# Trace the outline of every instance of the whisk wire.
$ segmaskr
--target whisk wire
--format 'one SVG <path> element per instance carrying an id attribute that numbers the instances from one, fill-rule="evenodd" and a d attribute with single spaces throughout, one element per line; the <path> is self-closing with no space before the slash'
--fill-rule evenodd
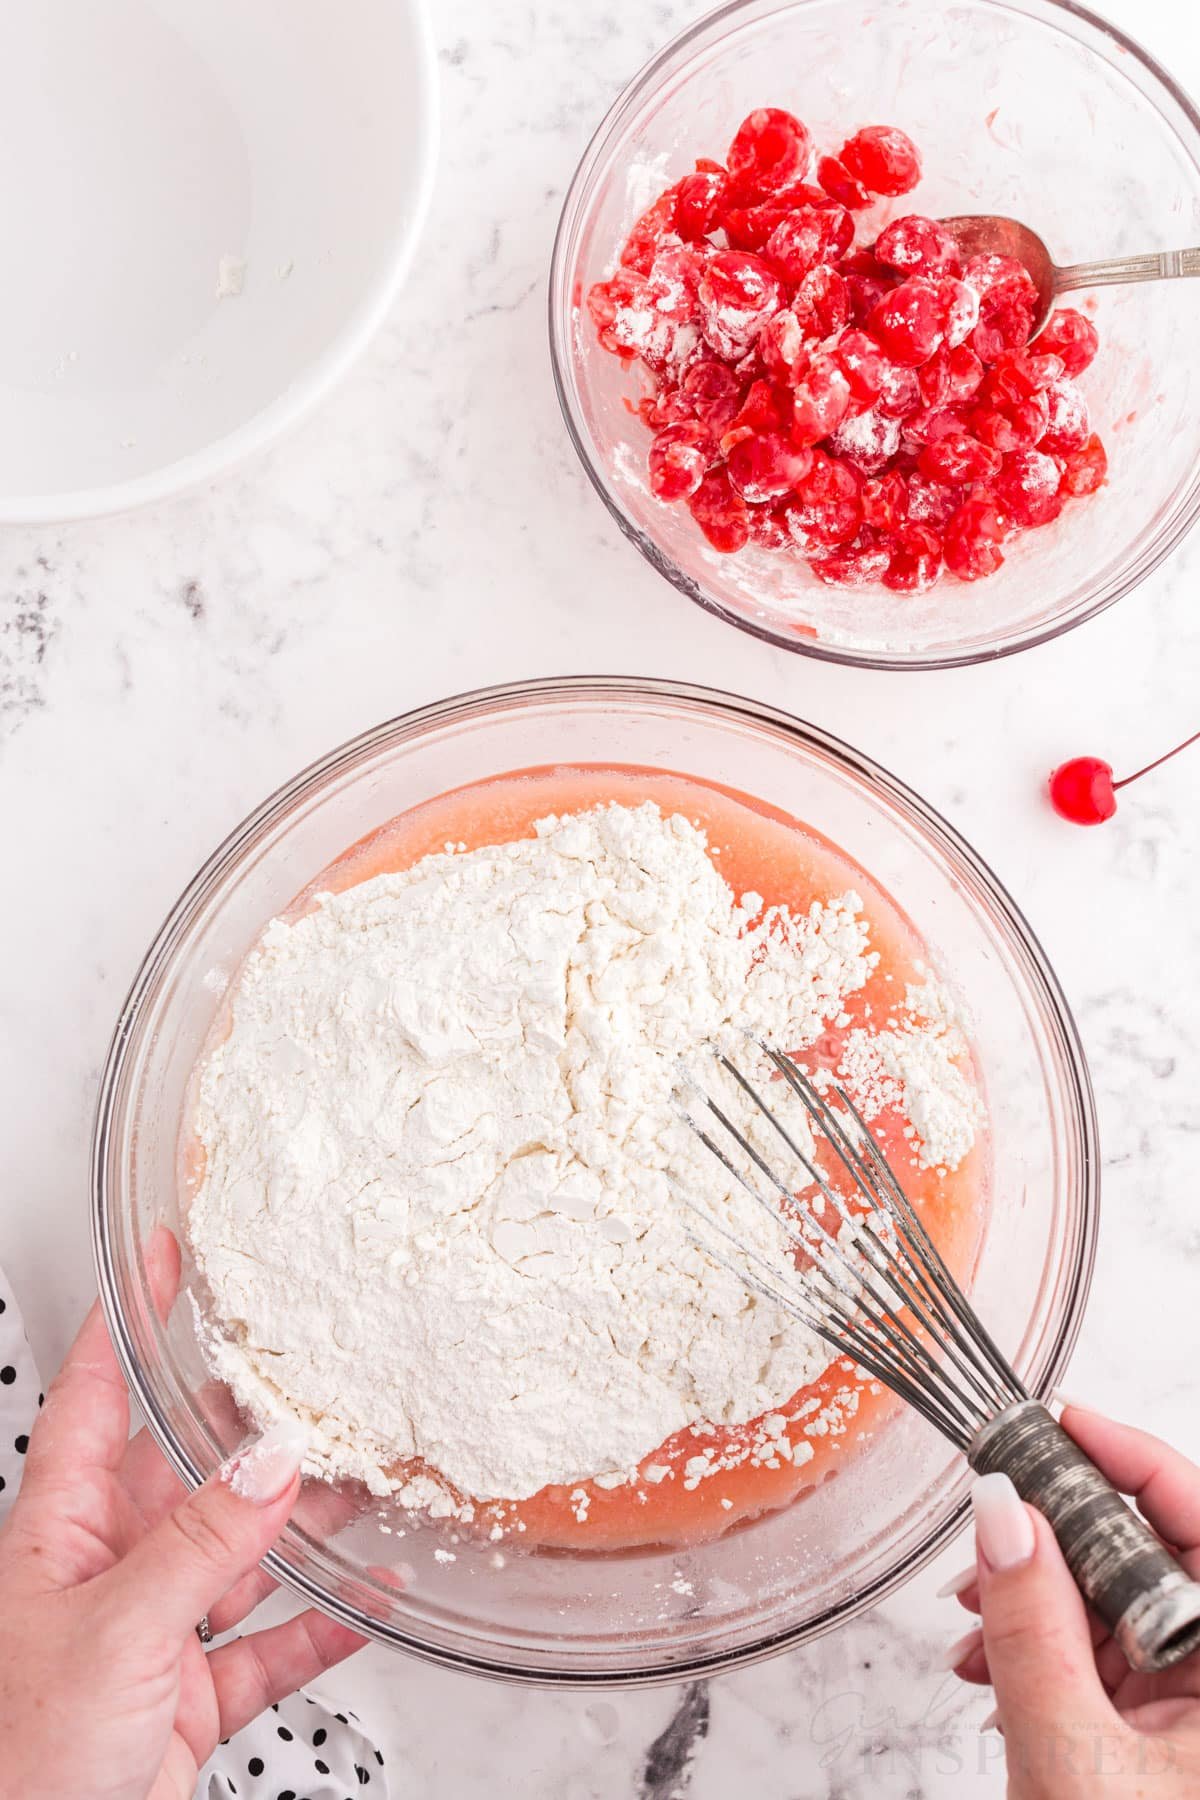
<path id="1" fill-rule="evenodd" d="M 802 1131 L 784 1123 L 727 1055 L 715 1049 L 715 1061 L 772 1132 L 741 1130 L 729 1113 L 689 1077 L 701 1104 L 683 1116 L 735 1182 L 764 1210 L 787 1248 L 771 1254 L 776 1239 L 761 1232 L 748 1243 L 728 1205 L 719 1218 L 687 1199 L 698 1222 L 690 1240 L 750 1290 L 806 1324 L 860 1372 L 886 1385 L 963 1453 L 977 1473 L 1003 1472 L 1048 1519 L 1078 1585 L 1136 1670 L 1154 1672 L 1200 1650 L 1200 1587 L 1040 1403 L 1033 1400 L 971 1307 L 861 1114 L 837 1080 L 817 1087 L 790 1059 L 747 1037 L 780 1082 L 766 1091 L 801 1101 L 807 1121 Z M 776 1162 L 762 1144 L 784 1146 L 809 1179 L 797 1183 L 795 1166 Z"/>
<path id="2" fill-rule="evenodd" d="M 878 1352 L 876 1340 L 864 1336 L 844 1308 L 833 1309 L 836 1330 L 827 1318 L 803 1304 L 802 1290 L 785 1292 L 777 1280 L 764 1279 L 757 1269 L 773 1277 L 778 1273 L 771 1264 L 684 1195 L 684 1202 L 703 1222 L 703 1232 L 691 1234 L 692 1243 L 755 1293 L 793 1315 L 816 1331 L 839 1354 L 851 1354 L 855 1363 L 896 1392 L 963 1451 L 977 1428 L 948 1411 L 929 1390 L 910 1379 L 904 1368 Z M 712 1233 L 730 1243 L 751 1267 L 750 1273 L 717 1250 L 709 1240 Z"/>
<path id="3" fill-rule="evenodd" d="M 933 1384 L 938 1391 L 946 1394 L 967 1425 L 976 1429 L 986 1414 L 976 1401 L 947 1384 L 945 1371 L 930 1354 L 925 1345 L 907 1331 L 903 1321 L 896 1311 L 890 1309 L 885 1325 L 880 1328 L 880 1334 L 891 1357 L 908 1367 L 912 1374 Z"/>
<path id="4" fill-rule="evenodd" d="M 769 1287 L 760 1273 L 748 1285 L 819 1332 L 837 1351 L 847 1353 L 878 1378 L 895 1387 L 902 1382 L 904 1394 L 915 1405 L 926 1392 L 937 1402 L 936 1417 L 920 1402 L 932 1422 L 958 1442 L 977 1431 L 980 1418 L 944 1380 L 944 1373 L 916 1337 L 904 1333 L 894 1307 L 881 1299 L 878 1308 L 864 1294 L 861 1273 L 854 1270 L 857 1292 L 844 1279 L 840 1287 L 818 1263 L 809 1272 L 812 1281 L 820 1284 L 817 1290 L 823 1314 L 803 1302 L 804 1286 L 789 1282 L 789 1292 L 780 1286 L 780 1271 L 689 1200 L 688 1204 L 702 1221 L 706 1233 L 716 1233 L 732 1245 L 741 1259 L 772 1278 Z M 780 1225 L 787 1241 L 807 1250 L 808 1246 L 782 1222 L 777 1208 L 762 1196 L 697 1121 L 684 1114 L 698 1136 L 756 1202 Z M 744 1271 L 693 1234 L 693 1239 L 729 1271 L 748 1281 Z M 829 1239 L 840 1259 L 841 1249 Z M 826 1236 L 818 1221 L 814 1229 Z"/>
<path id="5" fill-rule="evenodd" d="M 848 1215 L 843 1198 L 830 1187 L 821 1169 L 796 1142 L 776 1113 L 769 1108 L 762 1098 L 726 1055 L 718 1055 L 717 1061 L 731 1076 L 772 1128 L 778 1135 L 826 1197 L 844 1217 Z M 761 1167 L 767 1166 L 756 1156 Z"/>
<path id="6" fill-rule="evenodd" d="M 989 1417 L 1025 1396 L 1025 1390 L 989 1336 L 980 1327 L 857 1108 L 839 1084 L 832 1083 L 840 1111 L 834 1109 L 790 1058 L 760 1043 L 769 1064 L 803 1106 L 807 1118 L 836 1157 L 863 1205 L 856 1210 L 730 1057 L 716 1050 L 715 1059 L 850 1231 L 850 1244 L 829 1228 L 810 1198 L 798 1193 L 711 1094 L 689 1074 L 686 1082 L 709 1116 L 765 1182 L 767 1193 L 693 1112 L 680 1106 L 685 1121 L 741 1188 L 768 1214 L 788 1245 L 808 1258 L 807 1267 L 786 1273 L 689 1200 L 706 1234 L 715 1233 L 737 1252 L 738 1265 L 693 1233 L 693 1240 L 755 1291 L 798 1317 L 834 1347 L 890 1387 L 961 1448 L 965 1448 Z"/>
<path id="7" fill-rule="evenodd" d="M 807 1110 L 827 1136 L 868 1204 L 868 1217 L 854 1218 L 843 1204 L 840 1210 L 854 1230 L 856 1245 L 881 1277 L 936 1342 L 942 1333 L 944 1352 L 983 1405 L 972 1402 L 970 1395 L 954 1394 L 975 1430 L 998 1404 L 1008 1403 L 985 1364 L 973 1356 L 970 1340 L 963 1340 L 937 1289 L 912 1254 L 903 1219 L 898 1221 L 888 1212 L 880 1212 L 880 1195 L 864 1174 L 856 1149 L 830 1109 L 815 1096 Z M 884 1313 L 883 1321 L 871 1313 L 872 1321 L 883 1332 L 894 1355 L 906 1344 L 896 1306 L 874 1283 L 865 1279 L 862 1267 L 849 1265 L 841 1244 L 814 1220 L 828 1251 L 845 1267 L 850 1267 L 854 1280 L 870 1292 Z M 748 1082 L 724 1057 L 722 1061 L 790 1145 L 795 1143 Z M 918 1341 L 910 1345 L 923 1366 L 925 1376 L 941 1382 L 942 1371 Z M 832 1197 L 830 1187 L 809 1159 L 797 1150 L 804 1168 L 814 1173 L 823 1192 Z M 897 1242 L 886 1246 L 876 1230 L 878 1219 Z"/>
<path id="8" fill-rule="evenodd" d="M 831 1328 L 829 1322 L 816 1307 L 807 1304 L 802 1287 L 787 1293 L 779 1282 L 780 1271 L 763 1256 L 703 1209 L 684 1192 L 681 1196 L 688 1209 L 701 1221 L 703 1231 L 690 1234 L 693 1244 L 741 1280 L 808 1324 L 837 1349 L 841 1348 L 841 1340 Z M 752 1269 L 763 1273 L 748 1277 L 742 1268 L 713 1248 L 710 1239 L 714 1234 L 729 1243 Z"/>
<path id="9" fill-rule="evenodd" d="M 1029 1396 L 989 1333 L 972 1311 L 853 1101 L 839 1084 L 833 1084 L 838 1099 L 857 1128 L 859 1145 L 853 1144 L 838 1117 L 789 1059 L 762 1045 L 771 1063 L 790 1085 L 870 1202 L 873 1214 L 884 1216 L 901 1241 L 905 1271 L 919 1286 L 947 1338 L 946 1349 L 961 1371 L 993 1410 Z M 963 1352 L 985 1385 L 981 1385 L 956 1352 Z"/>
<path id="10" fill-rule="evenodd" d="M 963 1325 L 967 1342 L 984 1350 L 1000 1378 L 1010 1400 L 1028 1400 L 1029 1393 L 986 1326 L 968 1304 L 930 1236 L 916 1213 L 912 1213 L 914 1227 L 927 1256 L 943 1279 L 943 1289 L 946 1299 Z M 873 1139 L 867 1137 L 867 1145 L 883 1180 L 907 1211 L 912 1211 L 903 1190 Z"/>
<path id="11" fill-rule="evenodd" d="M 824 1292 L 823 1301 L 847 1333 L 854 1323 L 856 1340 L 876 1341 L 876 1349 L 903 1360 L 913 1374 L 939 1379 L 941 1372 L 919 1341 L 896 1336 L 902 1327 L 891 1298 L 846 1257 L 842 1247 L 803 1200 L 799 1199 L 741 1133 L 716 1101 L 699 1089 L 701 1100 L 758 1167 L 785 1203 L 785 1211 L 761 1194 L 697 1121 L 685 1112 L 686 1121 L 749 1195 L 768 1214 L 790 1244 L 810 1254 L 811 1248 L 802 1235 L 792 1229 L 791 1218 L 798 1212 L 834 1260 L 836 1270 L 845 1271 L 851 1280 L 835 1281 L 832 1270 L 814 1261 L 811 1276 L 854 1300 L 862 1319 L 856 1320 Z M 790 1145 L 825 1193 L 834 1198 L 826 1182 L 729 1060 L 723 1057 L 718 1059 Z M 868 1293 L 875 1305 L 863 1297 Z M 916 1363 L 926 1365 L 922 1372 Z M 875 1329 L 867 1333 L 866 1324 Z"/>
<path id="12" fill-rule="evenodd" d="M 972 1341 L 962 1335 L 952 1313 L 943 1305 L 939 1292 L 932 1286 L 918 1263 L 912 1262 L 906 1247 L 902 1253 L 894 1256 L 889 1278 L 904 1297 L 910 1309 L 929 1333 L 940 1341 L 947 1356 L 983 1404 L 982 1409 L 976 1406 L 981 1419 L 998 1406 L 1009 1402 L 986 1360 L 976 1355 Z M 886 1252 L 870 1222 L 864 1222 L 861 1230 L 886 1256 Z"/>
<path id="13" fill-rule="evenodd" d="M 938 1283 L 939 1290 L 965 1328 L 965 1333 L 956 1333 L 956 1339 L 974 1349 L 981 1345 L 1002 1382 L 1000 1392 L 1006 1404 L 1029 1397 L 1026 1389 L 984 1325 L 967 1302 L 927 1230 L 857 1108 L 839 1085 L 836 1090 L 842 1103 L 858 1128 L 863 1148 L 893 1208 L 901 1214 Z M 778 1052 L 768 1051 L 772 1061 L 778 1067 L 782 1061 L 790 1076 L 796 1077 L 802 1087 L 808 1086 L 819 1107 L 820 1098 L 787 1058 L 780 1058 Z M 824 1111 L 836 1126 L 836 1120 L 828 1107 Z"/>

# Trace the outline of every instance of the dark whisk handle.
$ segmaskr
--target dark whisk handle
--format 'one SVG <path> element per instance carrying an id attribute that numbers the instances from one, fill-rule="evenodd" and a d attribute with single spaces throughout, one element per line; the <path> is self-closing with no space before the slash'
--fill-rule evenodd
<path id="1" fill-rule="evenodd" d="M 1080 1591 L 1111 1630 L 1132 1668 L 1145 1672 L 1165 1669 L 1200 1647 L 1200 1588 L 1039 1401 L 1026 1401 L 1006 1410 L 984 1427 L 967 1451 L 970 1464 L 978 1473 L 1007 1473 L 1022 1498 L 1036 1506 L 1050 1523 Z"/>

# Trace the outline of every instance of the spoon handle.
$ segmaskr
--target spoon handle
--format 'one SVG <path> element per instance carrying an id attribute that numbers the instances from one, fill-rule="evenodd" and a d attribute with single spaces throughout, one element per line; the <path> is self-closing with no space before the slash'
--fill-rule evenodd
<path id="1" fill-rule="evenodd" d="M 1190 248 L 1072 265 L 1056 270 L 1054 282 L 1055 294 L 1086 287 L 1200 276 L 1200 248 Z"/>

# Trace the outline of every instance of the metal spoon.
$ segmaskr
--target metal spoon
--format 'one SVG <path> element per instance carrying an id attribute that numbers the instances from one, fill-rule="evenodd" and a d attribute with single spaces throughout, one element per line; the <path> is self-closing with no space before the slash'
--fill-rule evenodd
<path id="1" fill-rule="evenodd" d="M 1200 276 L 1200 247 L 1110 259 L 1061 267 L 1055 264 L 1043 239 L 1021 222 L 996 214 L 947 217 L 940 222 L 956 240 L 965 258 L 985 252 L 1011 256 L 1025 265 L 1037 288 L 1038 301 L 1030 336 L 1035 337 L 1043 328 L 1058 296 L 1072 290 L 1095 286 Z"/>

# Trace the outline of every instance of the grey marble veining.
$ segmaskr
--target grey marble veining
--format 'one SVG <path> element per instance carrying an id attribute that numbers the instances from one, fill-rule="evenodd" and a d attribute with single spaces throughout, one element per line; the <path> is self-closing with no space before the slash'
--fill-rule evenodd
<path id="1" fill-rule="evenodd" d="M 1076 1391 L 1198 1450 L 1195 1312 L 1200 1259 L 1200 1038 L 1194 997 L 1200 978 L 1200 751 L 1128 796 L 1112 825 L 1089 834 L 1059 825 L 1041 804 L 1040 785 L 1054 761 L 1087 750 L 1136 767 L 1200 724 L 1200 542 L 1194 540 L 1120 607 L 1054 645 L 993 667 L 899 680 L 817 665 L 759 645 L 693 609 L 640 562 L 596 502 L 568 446 L 552 391 L 544 335 L 544 281 L 557 212 L 578 153 L 618 87 L 699 5 L 435 0 L 446 119 L 434 212 L 405 293 L 364 360 L 316 416 L 273 451 L 211 489 L 145 514 L 76 527 L 0 533 L 0 798 L 6 878 L 0 891 L 0 1257 L 20 1290 L 43 1367 L 54 1367 L 93 1291 L 85 1206 L 87 1141 L 99 1070 L 117 1007 L 145 947 L 182 885 L 235 820 L 306 761 L 380 718 L 482 682 L 587 669 L 672 675 L 756 694 L 848 737 L 910 781 L 970 837 L 1027 911 L 1077 1012 L 1095 1079 L 1103 1135 L 1105 1211 L 1092 1303 L 1069 1380 Z M 1000 1741 L 976 1730 L 990 1703 L 935 1671 L 936 1652 L 961 1629 L 958 1609 L 932 1595 L 966 1551 L 961 1544 L 884 1606 L 808 1649 L 700 1687 L 583 1696 L 496 1688 L 370 1651 L 325 1685 L 371 1720 L 411 1800 L 723 1800 L 736 1790 L 772 1800 L 935 1800 L 1004 1793 Z M 1169 0 L 1108 0 L 1109 11 L 1165 56 L 1185 85 L 1200 89 L 1200 30 Z"/>

